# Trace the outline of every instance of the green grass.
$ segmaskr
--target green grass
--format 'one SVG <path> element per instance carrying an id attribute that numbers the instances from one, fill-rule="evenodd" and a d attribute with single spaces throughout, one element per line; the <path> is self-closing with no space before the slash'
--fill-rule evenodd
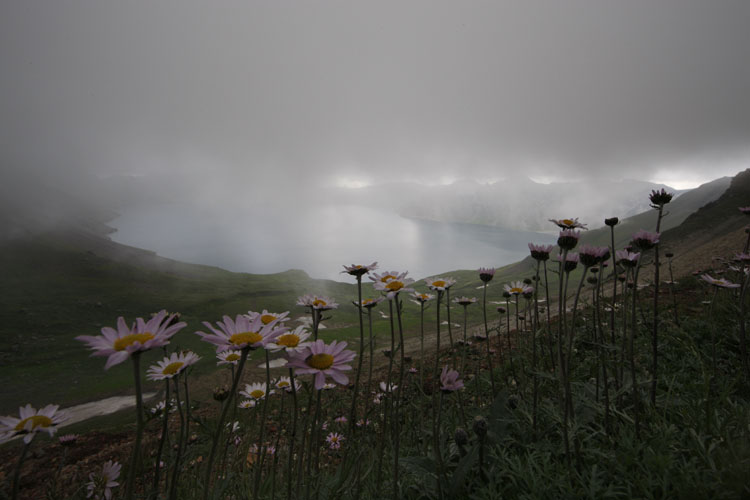
<path id="1" fill-rule="evenodd" d="M 133 390 L 132 371 L 127 362 L 103 372 L 105 358 L 92 358 L 83 344 L 73 338 L 78 335 L 98 335 L 102 326 L 113 326 L 119 315 L 130 321 L 162 309 L 180 312 L 188 326 L 172 339 L 174 345 L 195 351 L 206 359 L 195 368 L 197 376 L 215 373 L 212 348 L 192 332 L 203 329 L 202 322 L 219 320 L 225 314 L 232 316 L 252 310 L 291 311 L 293 319 L 306 313 L 296 304 L 297 297 L 306 293 L 327 294 L 341 304 L 320 334 L 324 340 L 359 340 L 358 318 L 352 301 L 356 301 L 356 286 L 351 278 L 350 283 L 312 279 L 301 270 L 265 275 L 227 272 L 218 268 L 170 262 L 166 266 L 146 251 L 139 254 L 133 264 L 112 258 L 105 252 L 87 250 L 84 246 L 53 235 L 22 241 L 18 240 L 0 247 L 0 281 L 8 291 L 0 305 L 0 383 L 5 388 L 0 399 L 0 413 L 13 413 L 22 404 L 42 405 L 52 403 L 67 406 Z M 488 301 L 502 300 L 502 284 L 512 279 L 532 276 L 531 269 L 510 266 L 500 270 L 488 289 Z M 467 295 L 481 298 L 480 280 L 475 270 L 445 273 L 459 280 L 451 296 Z M 418 334 L 419 310 L 417 306 L 404 297 L 404 326 L 407 336 Z M 384 302 L 374 313 L 375 332 L 387 348 L 388 324 L 377 311 L 389 312 Z M 477 326 L 482 320 L 479 305 L 469 306 L 469 325 Z M 463 324 L 463 311 L 460 306 L 452 306 L 452 323 Z M 364 279 L 363 292 L 365 297 L 377 296 L 369 279 Z M 159 358 L 161 351 L 153 351 L 144 356 L 144 367 Z M 497 315 L 492 307 L 488 316 L 490 321 L 496 320 Z M 414 284 L 419 291 L 427 291 L 422 281 Z M 434 324 L 429 324 L 428 333 L 434 330 Z M 153 388 L 146 381 L 146 391 Z M 458 340 L 460 329 L 453 334 Z"/>

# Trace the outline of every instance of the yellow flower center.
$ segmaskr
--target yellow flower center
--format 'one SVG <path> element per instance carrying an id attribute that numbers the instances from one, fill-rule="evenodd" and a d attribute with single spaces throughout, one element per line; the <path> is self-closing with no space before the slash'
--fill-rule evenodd
<path id="1" fill-rule="evenodd" d="M 253 391 L 249 394 L 255 399 L 259 399 L 262 398 L 265 394 L 265 392 L 264 391 L 260 389 L 257 389 Z"/>
<path id="2" fill-rule="evenodd" d="M 519 294 L 523 292 L 523 289 L 518 287 L 515 287 L 510 289 L 510 292 L 515 294 Z"/>
<path id="3" fill-rule="evenodd" d="M 52 426 L 52 421 L 49 417 L 42 415 L 33 415 L 35 416 L 28 417 L 20 421 L 15 427 L 15 431 L 19 432 L 24 431 L 27 422 L 32 421 L 32 431 L 38 427 L 46 428 Z"/>
<path id="4" fill-rule="evenodd" d="M 235 353 L 228 354 L 225 358 L 226 361 L 231 362 L 239 360 L 241 356 L 239 354 Z"/>
<path id="5" fill-rule="evenodd" d="M 424 301 L 428 300 L 428 298 L 429 298 L 427 294 L 420 294 L 420 298 Z"/>
<path id="6" fill-rule="evenodd" d="M 123 336 L 115 341 L 113 346 L 116 351 L 120 351 L 125 350 L 129 346 L 137 342 L 143 344 L 149 340 L 154 339 L 154 334 L 147 332 L 142 333 L 132 334 Z"/>
<path id="7" fill-rule="evenodd" d="M 256 332 L 243 332 L 239 333 L 235 333 L 229 338 L 229 342 L 233 344 L 238 346 L 244 344 L 253 344 L 259 342 L 263 339 L 262 335 Z"/>
<path id="8" fill-rule="evenodd" d="M 288 347 L 297 347 L 301 338 L 295 334 L 284 334 L 278 338 L 276 343 L 283 346 Z"/>
<path id="9" fill-rule="evenodd" d="M 261 317 L 261 322 L 265 325 L 267 325 L 276 319 L 278 318 L 274 315 L 270 314 L 263 314 Z"/>
<path id="10" fill-rule="evenodd" d="M 323 307 L 327 306 L 327 303 L 323 300 L 319 299 L 315 299 L 312 304 L 315 307 Z"/>
<path id="11" fill-rule="evenodd" d="M 398 278 L 396 277 L 398 276 L 390 275 L 391 274 L 384 276 L 379 280 L 382 282 L 387 282 L 390 280 Z"/>
<path id="12" fill-rule="evenodd" d="M 166 366 L 161 372 L 165 375 L 173 375 L 177 373 L 184 364 L 183 362 L 173 362 Z"/>
<path id="13" fill-rule="evenodd" d="M 333 365 L 334 359 L 332 355 L 324 353 L 319 353 L 311 356 L 306 359 L 306 364 L 311 367 L 320 370 L 325 370 L 329 368 Z"/>
<path id="14" fill-rule="evenodd" d="M 435 287 L 444 287 L 446 284 L 447 283 L 443 280 L 436 280 L 438 281 L 433 281 L 432 284 Z"/>
<path id="15" fill-rule="evenodd" d="M 290 383 L 282 380 L 277 383 L 277 387 L 283 388 L 284 387 L 289 387 L 290 385 Z"/>
<path id="16" fill-rule="evenodd" d="M 574 221 L 570 219 L 563 219 L 562 221 L 564 225 L 571 226 L 575 224 L 575 221 Z"/>
<path id="17" fill-rule="evenodd" d="M 399 281 L 394 280 L 392 281 L 391 281 L 386 284 L 386 288 L 390 291 L 397 291 L 404 287 L 404 283 Z"/>
<path id="18" fill-rule="evenodd" d="M 373 301 L 373 299 L 366 299 L 361 303 L 364 305 L 368 305 L 372 303 Z"/>

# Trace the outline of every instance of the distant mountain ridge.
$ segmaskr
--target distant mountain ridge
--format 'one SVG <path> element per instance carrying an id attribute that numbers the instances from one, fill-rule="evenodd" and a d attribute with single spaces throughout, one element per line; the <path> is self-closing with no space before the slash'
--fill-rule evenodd
<path id="1" fill-rule="evenodd" d="M 586 221 L 592 221 L 591 226 L 595 228 L 603 225 L 602 206 L 624 218 L 643 212 L 649 208 L 648 195 L 651 190 L 665 188 L 678 196 L 689 191 L 673 189 L 666 185 L 634 180 L 611 181 L 593 178 L 575 182 L 542 184 L 520 175 L 490 184 L 484 184 L 469 180 L 461 180 L 448 185 L 429 186 L 416 183 L 392 183 L 351 190 L 341 188 L 333 192 L 333 196 L 350 198 L 352 202 L 369 204 L 384 200 L 394 200 L 391 205 L 400 215 L 443 222 L 454 222 L 480 224 L 527 231 L 551 231 L 548 219 L 556 217 L 568 217 L 572 214 Z"/>

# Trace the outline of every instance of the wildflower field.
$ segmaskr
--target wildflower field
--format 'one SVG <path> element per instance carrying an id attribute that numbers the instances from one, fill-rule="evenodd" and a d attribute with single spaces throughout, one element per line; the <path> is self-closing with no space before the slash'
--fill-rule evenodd
<path id="1" fill-rule="evenodd" d="M 125 365 L 138 402 L 118 431 L 65 433 L 66 410 L 52 402 L 36 407 L 19 400 L 19 412 L 0 418 L 2 498 L 246 499 L 399 498 L 417 499 L 568 498 L 741 498 L 750 497 L 750 370 L 746 341 L 746 291 L 750 282 L 750 235 L 736 239 L 731 254 L 718 256 L 712 267 L 675 279 L 672 263 L 681 257 L 662 245 L 661 223 L 673 196 L 662 189 L 650 193 L 653 225 L 627 235 L 625 246 L 616 216 L 604 219 L 611 243 L 597 246 L 579 242 L 588 224 L 575 218 L 550 220 L 560 229 L 556 246 L 528 243 L 532 264 L 524 276 L 501 283 L 495 267 L 414 281 L 405 270 L 384 270 L 377 263 L 344 265 L 342 276 L 357 285 L 349 295 L 301 293 L 294 303 L 280 305 L 274 298 L 265 309 L 192 321 L 165 310 L 136 318 L 113 315 L 109 326 L 76 337 L 75 342 L 102 379 L 111 367 Z M 195 394 L 203 373 L 201 366 L 217 366 L 227 384 Z M 350 323 L 341 339 L 323 332 L 343 314 Z M 159 388 L 159 402 L 143 402 L 144 380 Z M 750 214 L 750 207 L 734 205 L 731 215 Z M 211 347 L 198 353 L 182 347 L 189 343 Z M 459 288 L 461 279 L 471 279 L 472 288 Z"/>

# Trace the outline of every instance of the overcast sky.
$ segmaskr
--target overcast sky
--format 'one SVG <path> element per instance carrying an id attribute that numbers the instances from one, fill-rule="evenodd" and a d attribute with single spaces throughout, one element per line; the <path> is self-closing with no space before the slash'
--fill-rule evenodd
<path id="1" fill-rule="evenodd" d="M 203 186 L 308 187 L 315 183 L 353 185 L 400 180 L 418 180 L 434 183 L 465 177 L 489 182 L 520 172 L 542 181 L 574 179 L 593 174 L 661 181 L 682 188 L 750 167 L 750 2 L 717 0 L 537 1 L 266 1 L 4 1 L 0 3 L 0 168 L 63 173 L 79 169 L 105 174 L 171 173 Z"/>

